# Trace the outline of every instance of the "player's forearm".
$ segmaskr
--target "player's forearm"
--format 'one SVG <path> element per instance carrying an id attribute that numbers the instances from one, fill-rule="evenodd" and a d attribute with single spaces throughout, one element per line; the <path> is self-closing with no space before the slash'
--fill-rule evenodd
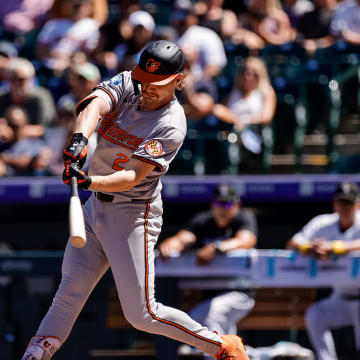
<path id="1" fill-rule="evenodd" d="M 91 184 L 89 188 L 90 190 L 104 192 L 118 192 L 127 191 L 134 187 L 138 183 L 135 170 L 121 170 L 123 171 L 118 171 L 110 175 L 104 176 L 91 176 Z"/>
<path id="2" fill-rule="evenodd" d="M 225 253 L 232 250 L 241 249 L 250 249 L 254 247 L 255 247 L 257 240 L 256 236 L 249 231 L 244 230 L 240 232 L 242 233 L 242 234 L 236 237 L 221 241 L 220 251 Z"/>
<path id="3" fill-rule="evenodd" d="M 347 252 L 354 251 L 359 251 L 360 249 L 360 239 L 356 239 L 356 240 L 344 242 L 345 247 Z"/>
<path id="4" fill-rule="evenodd" d="M 99 98 L 94 98 L 78 115 L 74 129 L 74 133 L 82 133 L 85 137 L 89 138 L 93 134 L 100 119 L 108 113 L 107 106 L 104 101 Z"/>

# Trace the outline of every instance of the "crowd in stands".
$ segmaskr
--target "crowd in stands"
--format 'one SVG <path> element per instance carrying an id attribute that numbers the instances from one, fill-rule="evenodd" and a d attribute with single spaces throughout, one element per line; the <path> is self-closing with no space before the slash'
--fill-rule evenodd
<path id="1" fill-rule="evenodd" d="M 360 40 L 360 0 L 244 0 L 235 2 L 219 0 L 184 0 L 132 1 L 120 0 L 3 0 L 0 12 L 0 176 L 27 175 L 60 175 L 61 151 L 67 140 L 73 121 L 72 116 L 76 103 L 86 96 L 98 81 L 113 77 L 119 72 L 133 69 L 145 44 L 157 39 L 167 39 L 175 42 L 183 49 L 186 59 L 186 87 L 178 96 L 185 110 L 188 121 L 188 137 L 174 164 L 172 171 L 182 173 L 236 173 L 263 164 L 267 149 L 273 150 L 275 141 L 285 153 L 294 147 L 294 128 L 299 126 L 295 104 L 304 100 L 307 111 L 305 133 L 326 132 L 329 125 L 331 98 L 329 94 L 338 84 L 334 79 L 338 73 L 358 63 Z M 352 91 L 353 108 L 349 105 L 343 112 L 358 112 L 357 95 Z M 224 159 L 216 164 L 212 160 L 214 156 Z M 284 108 L 284 104 L 292 108 L 289 114 Z"/>

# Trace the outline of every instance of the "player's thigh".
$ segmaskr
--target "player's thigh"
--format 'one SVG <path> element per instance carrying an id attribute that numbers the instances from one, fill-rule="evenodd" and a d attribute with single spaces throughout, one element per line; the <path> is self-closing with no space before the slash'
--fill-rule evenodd
<path id="1" fill-rule="evenodd" d="M 162 213 L 161 202 L 125 202 L 127 203 L 110 204 L 105 208 L 106 214 L 99 238 L 109 262 L 119 291 L 138 291 L 153 282 L 154 270 L 154 247 L 161 229 L 162 221 Z"/>
<path id="2" fill-rule="evenodd" d="M 306 316 L 307 318 L 307 322 L 314 322 L 326 324 L 327 327 L 333 328 L 337 328 L 345 326 L 351 325 L 353 320 L 352 317 L 352 310 L 350 305 L 349 307 L 349 302 L 343 299 L 339 294 L 333 293 L 328 297 L 317 302 L 313 304 L 308 308 Z"/>

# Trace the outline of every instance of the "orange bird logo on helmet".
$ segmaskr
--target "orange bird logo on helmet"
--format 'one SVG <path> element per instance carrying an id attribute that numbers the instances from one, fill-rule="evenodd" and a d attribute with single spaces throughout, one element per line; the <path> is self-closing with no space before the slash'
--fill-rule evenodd
<path id="1" fill-rule="evenodd" d="M 151 59 L 148 59 L 145 65 L 147 72 L 153 73 L 154 72 L 158 69 L 161 64 L 160 62 L 156 62 L 153 58 L 149 58 Z"/>

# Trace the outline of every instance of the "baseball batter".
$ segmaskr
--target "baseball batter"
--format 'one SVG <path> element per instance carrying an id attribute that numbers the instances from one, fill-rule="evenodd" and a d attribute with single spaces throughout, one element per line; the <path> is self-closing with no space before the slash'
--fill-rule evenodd
<path id="1" fill-rule="evenodd" d="M 306 254 L 311 254 L 321 259 L 326 259 L 330 256 L 335 255 L 340 256 L 352 251 L 360 250 L 360 234 L 359 189 L 355 183 L 340 183 L 335 193 L 333 203 L 335 212 L 331 214 L 325 214 L 317 216 L 304 226 L 302 230 L 293 236 L 288 243 L 287 248 L 298 250 Z M 357 351 L 360 356 L 360 288 L 348 288 L 341 286 L 335 286 L 330 296 L 313 304 L 308 308 L 305 316 L 306 324 L 306 329 L 313 347 L 316 352 L 318 360 L 338 360 L 333 338 L 330 330 L 347 326 L 353 326 Z"/>
<path id="2" fill-rule="evenodd" d="M 220 360 L 231 359 L 248 360 L 241 338 L 234 335 L 219 335 L 196 322 L 183 312 L 156 302 L 154 291 L 154 249 L 162 224 L 161 176 L 165 174 L 183 142 L 186 131 L 186 121 L 183 110 L 174 95 L 176 89 L 182 88 L 184 76 L 183 72 L 184 54 L 176 45 L 162 39 L 151 44 L 143 50 L 138 65 L 130 72 L 123 72 L 96 87 L 90 95 L 77 105 L 77 119 L 71 143 L 64 151 L 65 168 L 63 178 L 64 183 L 68 184 L 72 176 L 76 176 L 80 187 L 94 191 L 84 206 L 84 214 L 88 242 L 82 249 L 74 248 L 69 241 L 65 250 L 62 269 L 62 279 L 51 306 L 26 350 L 22 360 L 48 360 L 67 339 L 75 321 L 91 292 L 110 265 L 125 317 L 137 329 L 166 336 L 196 347 Z M 87 140 L 97 128 L 98 144 L 93 157 L 88 174 L 80 170 L 86 159 Z"/>

